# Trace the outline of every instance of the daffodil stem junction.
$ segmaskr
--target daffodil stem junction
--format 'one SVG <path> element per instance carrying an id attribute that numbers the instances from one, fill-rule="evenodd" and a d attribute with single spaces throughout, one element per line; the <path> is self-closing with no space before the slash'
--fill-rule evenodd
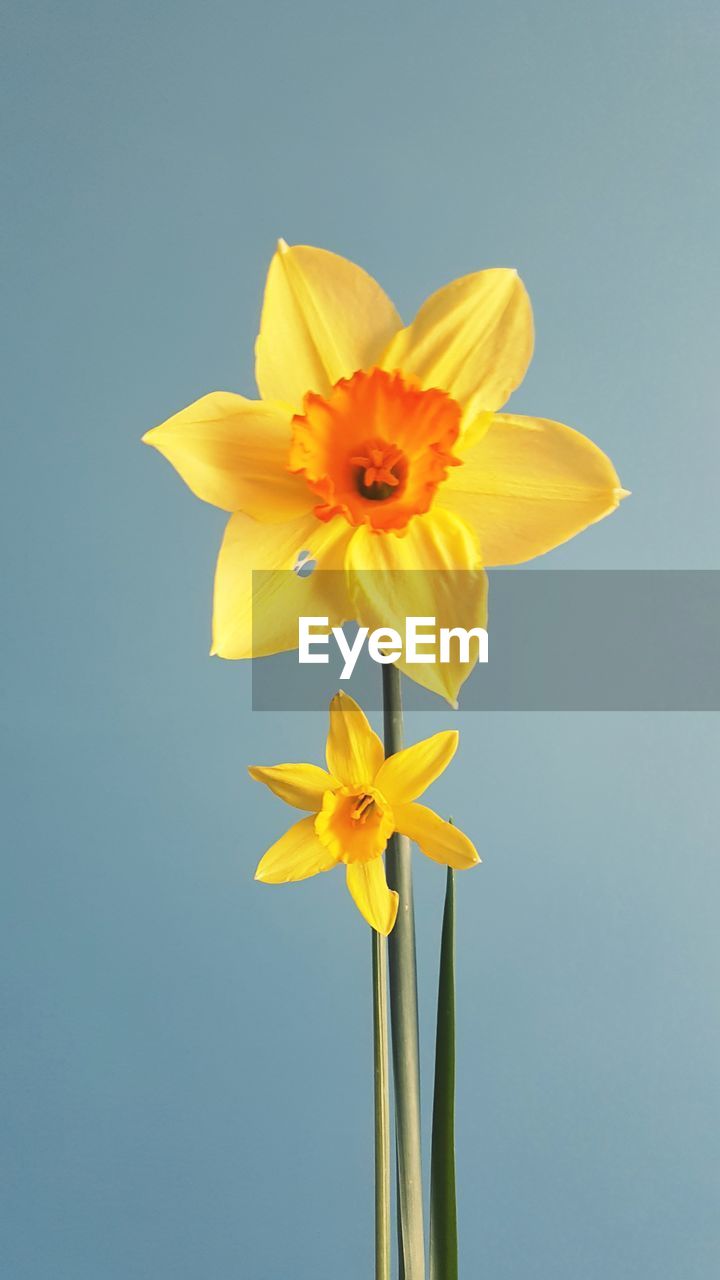
<path id="1" fill-rule="evenodd" d="M 387 992 L 387 941 L 372 929 L 373 1022 L 374 1068 L 375 1202 L 375 1280 L 390 1280 L 390 1127 Z"/>
<path id="2" fill-rule="evenodd" d="M 388 940 L 390 1001 L 397 1158 L 400 1272 L 405 1280 L 424 1280 L 425 1270 L 420 1114 L 419 1042 L 416 957 L 410 844 L 406 837 L 395 832 L 388 843 L 386 859 L 388 884 L 398 892 L 400 901 L 397 920 Z M 383 665 L 383 695 L 385 754 L 390 756 L 403 748 L 403 719 L 399 670 L 393 665 Z"/>
<path id="3" fill-rule="evenodd" d="M 454 872 L 448 867 L 441 942 L 438 995 L 431 1161 L 429 1244 L 430 1254 L 429 1272 L 431 1280 L 458 1280 L 458 1260 L 454 1122 L 455 1089 L 455 917 Z"/>

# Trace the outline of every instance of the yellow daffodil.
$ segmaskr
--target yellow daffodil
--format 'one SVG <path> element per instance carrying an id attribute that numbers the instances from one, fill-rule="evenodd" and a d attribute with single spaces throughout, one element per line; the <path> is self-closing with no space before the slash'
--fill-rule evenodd
<path id="1" fill-rule="evenodd" d="M 398 894 L 388 888 L 382 853 L 395 830 L 411 838 L 430 859 L 461 870 L 479 863 L 478 854 L 467 836 L 416 800 L 450 763 L 458 744 L 457 731 L 440 732 L 385 759 L 383 747 L 357 703 L 341 692 L 332 699 L 326 751 L 327 770 L 311 764 L 283 764 L 272 767 L 249 767 L 250 776 L 263 783 L 288 804 L 312 814 L 298 822 L 265 853 L 255 873 L 259 881 L 276 884 L 304 879 L 345 863 L 348 888 L 359 910 L 372 927 L 385 936 L 392 930 L 398 911 Z"/>
<path id="2" fill-rule="evenodd" d="M 261 401 L 222 391 L 206 395 L 143 437 L 169 460 L 197 496 L 232 513 L 216 567 L 212 652 L 227 658 L 245 658 L 296 648 L 298 615 L 327 616 L 332 626 L 349 619 L 403 631 L 406 615 L 432 615 L 440 626 L 485 626 L 487 581 L 481 567 L 521 563 L 550 550 L 615 509 L 624 493 L 610 460 L 583 435 L 555 421 L 498 412 L 525 375 L 533 350 L 533 320 L 528 294 L 514 269 L 483 270 L 458 279 L 431 295 L 407 327 L 379 285 L 358 266 L 325 250 L 281 242 L 269 268 L 256 351 L 256 375 Z M 405 666 L 410 676 L 452 700 L 471 666 Z M 301 551 L 309 552 L 319 571 L 308 577 L 291 573 Z M 252 570 L 268 570 L 253 610 L 251 606 Z M 444 573 L 411 574 L 408 570 L 465 570 L 462 588 Z"/>

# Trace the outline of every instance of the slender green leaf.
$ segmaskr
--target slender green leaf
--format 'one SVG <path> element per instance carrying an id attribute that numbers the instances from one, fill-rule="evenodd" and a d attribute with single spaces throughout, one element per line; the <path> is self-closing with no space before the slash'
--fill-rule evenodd
<path id="1" fill-rule="evenodd" d="M 430 1234 L 430 1280 L 458 1280 L 458 1265 L 454 1119 L 455 1099 L 455 975 L 454 872 L 448 868 L 440 954 L 431 1161 Z"/>

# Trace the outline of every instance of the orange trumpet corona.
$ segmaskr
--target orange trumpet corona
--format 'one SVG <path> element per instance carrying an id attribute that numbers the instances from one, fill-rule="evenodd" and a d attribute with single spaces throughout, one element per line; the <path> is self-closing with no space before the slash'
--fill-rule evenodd
<path id="1" fill-rule="evenodd" d="M 353 526 L 365 524 L 378 531 L 403 531 L 412 517 L 429 511 L 438 486 L 445 480 L 449 468 L 463 461 L 452 452 L 460 432 L 461 408 L 446 392 L 433 388 L 423 390 L 418 381 L 399 373 L 373 368 L 337 382 L 327 397 L 311 392 L 304 397 L 304 413 L 293 417 L 289 470 L 302 475 L 310 488 L 321 500 L 314 513 L 325 522 L 340 514 Z"/>

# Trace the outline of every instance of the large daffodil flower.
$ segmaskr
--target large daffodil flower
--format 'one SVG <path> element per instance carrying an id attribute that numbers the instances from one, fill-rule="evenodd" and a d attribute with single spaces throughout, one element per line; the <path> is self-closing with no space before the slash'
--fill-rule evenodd
<path id="1" fill-rule="evenodd" d="M 528 294 L 514 269 L 486 269 L 458 279 L 431 295 L 407 327 L 379 285 L 357 265 L 322 249 L 280 243 L 269 269 L 256 348 L 256 373 L 260 401 L 221 391 L 203 397 L 143 437 L 171 462 L 197 497 L 233 513 L 224 535 L 215 578 L 212 652 L 227 658 L 247 658 L 297 648 L 297 616 L 327 616 L 331 626 L 350 619 L 403 632 L 406 615 L 433 616 L 441 626 L 484 626 L 486 617 L 485 566 L 518 564 L 548 551 L 614 510 L 624 492 L 610 460 L 585 436 L 555 421 L 499 412 L 528 369 L 533 349 L 533 319 Z M 471 666 L 456 663 L 405 667 L 409 675 L 453 701 Z M 320 571 L 304 578 L 291 572 L 301 551 L 308 551 Z M 263 578 L 252 602 L 252 570 L 270 571 Z M 437 571 L 466 570 L 461 588 L 451 574 Z"/>
<path id="2" fill-rule="evenodd" d="M 356 702 L 341 692 L 332 699 L 326 752 L 327 770 L 311 764 L 283 764 L 272 767 L 250 766 L 249 773 L 289 804 L 311 814 L 298 822 L 267 851 L 257 867 L 256 880 L 274 884 L 301 880 L 345 863 L 348 889 L 362 915 L 376 931 L 387 936 L 395 925 L 399 895 L 388 888 L 382 856 L 389 838 L 396 831 L 409 836 L 430 859 L 457 869 L 469 868 L 480 861 L 474 845 L 462 832 L 416 800 L 444 770 L 457 750 L 458 732 L 440 732 L 385 759 L 383 745 Z"/>

